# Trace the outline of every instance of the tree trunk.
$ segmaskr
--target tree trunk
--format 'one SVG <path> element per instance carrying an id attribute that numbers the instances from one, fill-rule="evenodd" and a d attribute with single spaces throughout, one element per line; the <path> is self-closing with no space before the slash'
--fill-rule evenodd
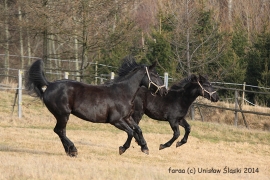
<path id="1" fill-rule="evenodd" d="M 43 32 L 43 60 L 45 63 L 47 67 L 48 61 L 47 62 L 48 57 L 48 37 L 47 39 L 48 34 L 46 28 Z"/>
<path id="2" fill-rule="evenodd" d="M 30 36 L 29 29 L 27 26 L 27 47 L 28 61 L 28 65 L 32 64 L 31 63 L 31 51 Z M 27 22 L 28 24 L 28 20 L 27 18 Z"/>
<path id="3" fill-rule="evenodd" d="M 6 40 L 5 47 L 5 62 L 4 64 L 5 68 L 5 72 L 6 80 L 8 83 L 9 79 L 9 31 L 8 16 L 9 18 L 8 13 L 8 7 L 7 0 L 5 0 L 4 3 L 5 19 L 5 36 Z"/>
<path id="4" fill-rule="evenodd" d="M 75 30 L 74 44 L 75 56 L 75 64 L 76 70 L 75 68 L 76 72 L 76 80 L 79 81 L 80 81 L 80 79 L 79 74 L 80 76 L 79 69 L 79 64 L 78 60 L 79 62 L 78 55 L 78 41 L 76 33 L 77 33 L 76 28 Z"/>
<path id="5" fill-rule="evenodd" d="M 24 69 L 24 64 L 25 66 L 24 61 L 24 54 L 23 41 L 23 37 L 22 26 L 20 25 L 19 29 L 20 49 L 20 55 L 21 69 Z M 20 23 L 22 23 L 22 18 L 21 7 L 19 4 L 18 9 L 18 15 Z"/>
<path id="6" fill-rule="evenodd" d="M 83 37 L 82 44 L 82 52 L 81 59 L 80 76 L 80 81 L 84 80 L 83 79 L 83 70 L 84 62 L 86 61 L 87 57 L 87 48 L 88 50 L 87 41 L 87 24 L 86 20 L 87 8 L 87 3 L 84 2 L 83 7 L 83 15 L 82 20 L 83 18 L 82 22 L 83 24 L 82 33 L 82 39 Z"/>
<path id="7" fill-rule="evenodd" d="M 232 21 L 232 11 L 233 5 L 232 0 L 228 0 L 228 19 L 231 24 Z"/>
<path id="8" fill-rule="evenodd" d="M 46 14 L 43 15 L 46 16 L 45 19 L 44 25 L 43 38 L 43 60 L 45 63 L 46 68 L 48 65 L 48 35 L 47 22 L 47 18 Z M 48 1 L 49 0 L 43 0 L 43 5 L 44 9 L 46 8 Z"/>
<path id="9" fill-rule="evenodd" d="M 186 32 L 187 33 L 186 36 L 186 49 L 187 47 L 186 51 L 187 65 L 188 70 L 187 68 L 188 76 L 191 74 L 191 64 L 190 60 L 191 62 L 190 57 L 190 34 L 189 30 L 190 32 L 189 21 L 189 0 L 186 0 L 186 23 L 187 27 Z"/>

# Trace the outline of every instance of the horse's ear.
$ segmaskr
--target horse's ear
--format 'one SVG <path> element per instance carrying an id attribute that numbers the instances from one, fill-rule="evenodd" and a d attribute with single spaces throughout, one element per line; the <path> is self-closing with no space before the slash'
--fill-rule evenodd
<path id="1" fill-rule="evenodd" d="M 157 61 L 156 61 L 150 66 L 149 67 L 150 70 L 155 68 L 157 64 Z"/>
<path id="2" fill-rule="evenodd" d="M 198 78 L 195 74 L 191 74 L 190 77 L 191 81 L 194 82 L 198 81 Z"/>

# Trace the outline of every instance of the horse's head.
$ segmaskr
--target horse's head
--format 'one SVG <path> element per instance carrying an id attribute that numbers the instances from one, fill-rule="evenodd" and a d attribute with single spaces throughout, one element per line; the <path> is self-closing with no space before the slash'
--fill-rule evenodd
<path id="1" fill-rule="evenodd" d="M 149 66 L 150 67 L 145 66 L 145 71 L 146 73 L 143 79 L 142 80 L 141 84 L 147 87 L 151 92 L 155 94 L 159 92 L 159 96 L 160 95 L 162 96 L 167 94 L 167 90 L 164 84 L 162 79 L 160 78 L 159 74 L 155 71 L 156 62 Z"/>
<path id="2" fill-rule="evenodd" d="M 219 99 L 219 97 L 216 91 L 214 91 L 214 89 L 211 84 L 208 80 L 207 77 L 206 77 L 199 75 L 199 77 L 195 76 L 193 77 L 195 82 L 196 80 L 198 84 L 200 89 L 200 95 L 205 98 L 206 98 L 211 101 L 213 102 L 217 102 Z"/>

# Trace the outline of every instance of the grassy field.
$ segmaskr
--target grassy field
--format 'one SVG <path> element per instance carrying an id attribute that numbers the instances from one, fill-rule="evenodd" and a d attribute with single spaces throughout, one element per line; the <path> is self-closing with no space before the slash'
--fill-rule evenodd
<path id="1" fill-rule="evenodd" d="M 23 96 L 23 118 L 17 119 L 16 108 L 14 115 L 11 115 L 14 93 L 0 92 L 0 179 L 114 179 L 233 179 L 270 179 L 270 131 L 249 130 L 242 128 L 237 128 L 223 124 L 195 121 L 188 121 L 191 125 L 191 132 L 188 143 L 178 148 L 175 147 L 175 143 L 169 148 L 159 151 L 159 144 L 164 143 L 172 137 L 172 130 L 167 122 L 157 122 L 145 117 L 142 121 L 140 125 L 142 129 L 150 151 L 149 155 L 144 154 L 140 151 L 140 147 L 132 140 L 132 146 L 122 155 L 118 155 L 118 147 L 124 144 L 127 137 L 125 132 L 119 130 L 108 124 L 95 124 L 83 121 L 73 116 L 71 116 L 67 129 L 67 136 L 73 141 L 77 148 L 79 153 L 77 158 L 71 158 L 66 155 L 58 137 L 53 131 L 56 122 L 54 118 L 43 105 L 40 101 L 29 96 Z M 182 138 L 184 130 L 181 128 L 181 136 L 178 140 Z"/>

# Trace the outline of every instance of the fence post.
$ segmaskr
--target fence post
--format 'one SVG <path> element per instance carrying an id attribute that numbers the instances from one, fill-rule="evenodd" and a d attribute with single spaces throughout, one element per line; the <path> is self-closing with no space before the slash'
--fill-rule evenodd
<path id="1" fill-rule="evenodd" d="M 166 71 L 164 74 L 164 84 L 166 88 L 167 90 L 168 88 L 168 73 Z"/>
<path id="2" fill-rule="evenodd" d="M 98 61 L 96 61 L 95 66 L 95 85 L 97 85 L 97 75 L 98 65 Z"/>
<path id="3" fill-rule="evenodd" d="M 243 89 L 242 98 L 242 102 L 241 100 L 243 106 L 244 104 L 245 94 L 245 90 L 246 82 L 244 82 L 243 85 Z"/>
<path id="4" fill-rule="evenodd" d="M 236 89 L 235 94 L 235 110 L 239 109 L 238 108 L 238 92 Z M 238 114 L 236 110 L 235 112 L 235 125 L 237 128 L 238 120 Z"/>
<path id="5" fill-rule="evenodd" d="M 21 112 L 22 110 L 22 106 L 21 108 L 22 104 L 22 75 L 23 71 L 22 70 L 18 70 L 18 117 L 21 118 L 22 116 L 22 112 Z"/>
<path id="6" fill-rule="evenodd" d="M 68 72 L 64 72 L 64 79 L 68 79 L 69 73 Z"/>
<path id="7" fill-rule="evenodd" d="M 112 71 L 110 75 L 111 79 L 114 79 L 115 73 L 113 72 Z"/>

